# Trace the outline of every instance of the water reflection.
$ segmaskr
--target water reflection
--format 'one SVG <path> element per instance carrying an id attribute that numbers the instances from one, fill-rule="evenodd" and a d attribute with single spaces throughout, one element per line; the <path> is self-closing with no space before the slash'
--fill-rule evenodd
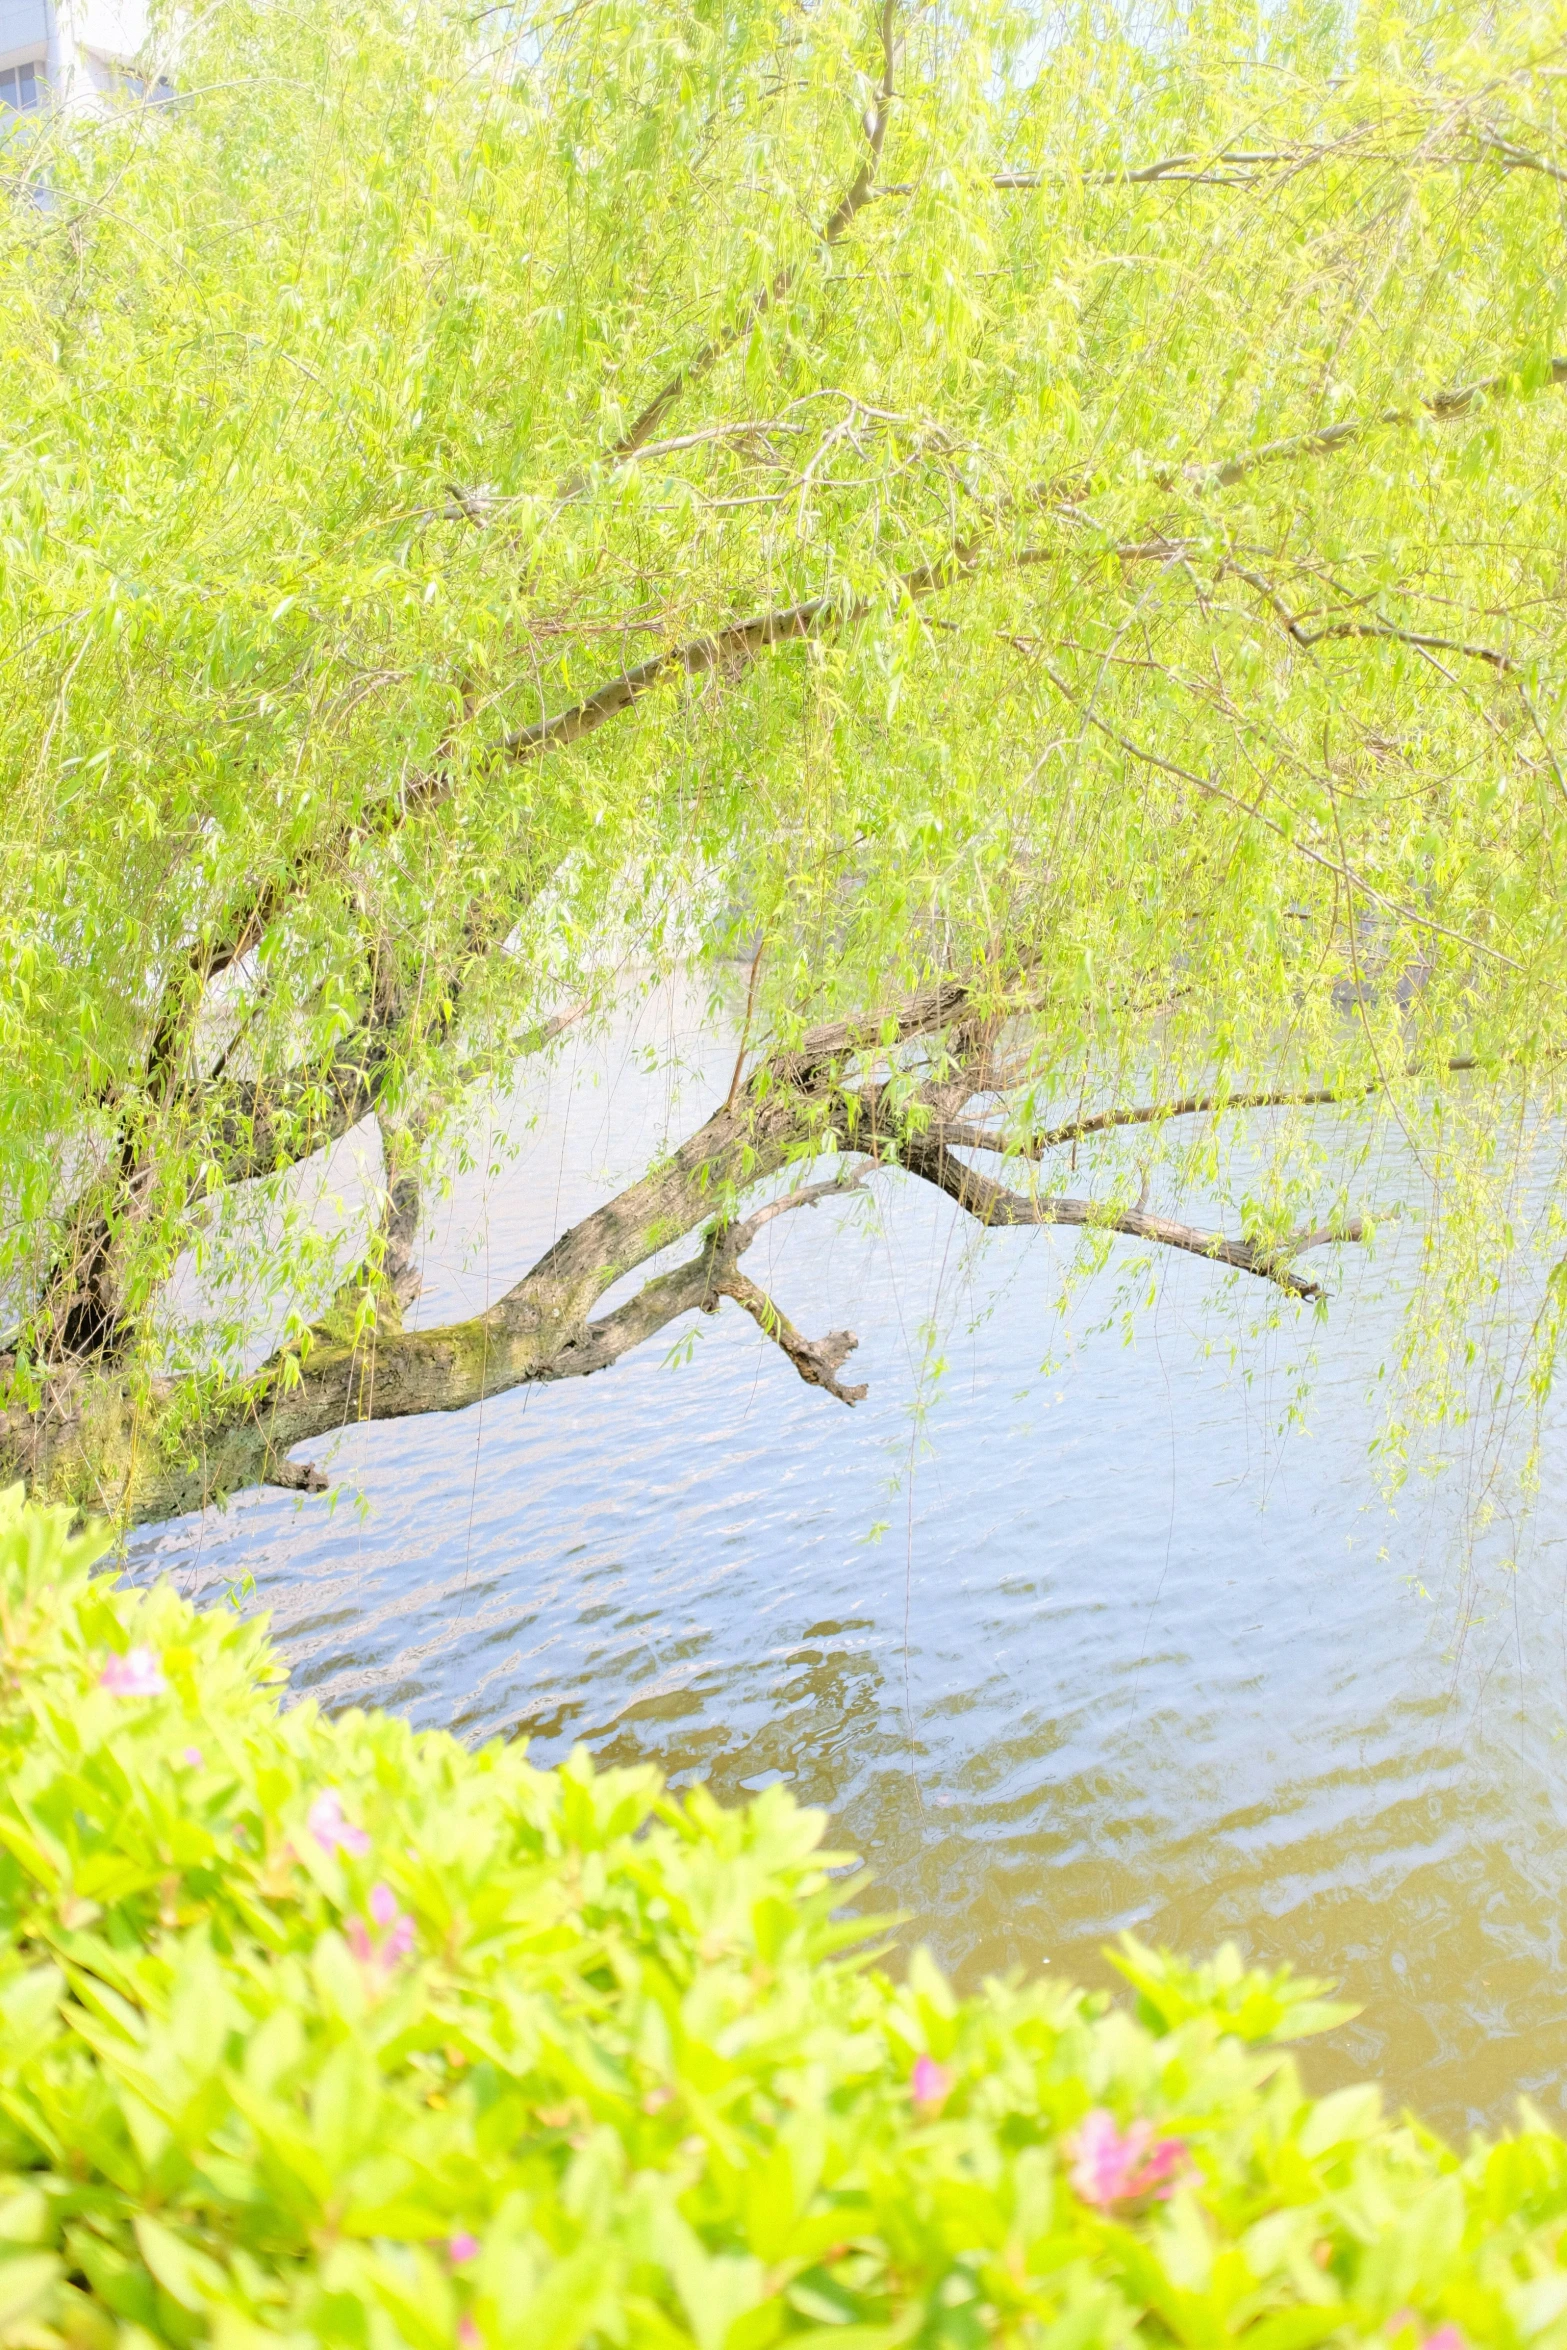
<path id="1" fill-rule="evenodd" d="M 1101 1977 L 1098 1945 L 1123 1924 L 1198 1951 L 1233 1933 L 1251 1950 L 1342 1977 L 1365 2014 L 1312 2060 L 1319 2082 L 1373 2070 L 1445 2129 L 1506 2118 L 1519 2089 L 1560 2111 L 1567 2014 L 1557 1943 L 1567 1856 L 1562 1787 L 1567 1591 L 1549 1487 L 1519 1575 L 1484 1570 L 1461 1592 L 1449 1565 L 1461 1492 L 1434 1486 L 1386 1512 L 1367 1461 L 1367 1382 L 1390 1326 L 1374 1273 L 1353 1263 L 1320 1349 L 1306 1434 L 1276 1434 L 1314 1325 L 1253 1335 L 1233 1364 L 1210 1268 L 1175 1259 L 1134 1346 L 1112 1331 L 1082 1338 L 1062 1369 L 1041 1374 L 1065 1235 L 1001 1234 L 977 1251 L 942 1199 L 891 1177 L 878 1222 L 844 1201 L 776 1221 L 747 1263 L 807 1330 L 853 1321 L 870 1399 L 852 1414 L 807 1390 L 739 1312 L 699 1321 L 689 1362 L 667 1368 L 657 1347 L 596 1380 L 492 1400 L 479 1413 L 349 1432 L 334 1459 L 338 1505 L 261 1493 L 137 1545 L 137 1571 L 170 1570 L 208 1594 L 248 1569 L 294 1668 L 294 1686 L 333 1707 L 377 1702 L 470 1736 L 525 1733 L 545 1760 L 583 1739 L 610 1760 L 651 1759 L 729 1799 L 780 1774 L 877 1868 L 877 1903 L 897 1903 L 965 1981 L 1013 1964 Z M 430 1253 L 424 1318 L 438 1321 L 500 1293 L 561 1225 L 611 1190 L 680 1114 L 670 1075 L 645 1066 L 648 1023 L 601 1047 L 580 1044 L 537 1093 L 507 1110 L 521 1155 L 455 1193 Z M 666 1004 L 649 1015 L 687 1054 L 684 1094 L 698 1112 L 727 1082 L 733 1049 Z M 947 1367 L 923 1427 L 910 1408 L 931 1386 L 933 1328 Z"/>

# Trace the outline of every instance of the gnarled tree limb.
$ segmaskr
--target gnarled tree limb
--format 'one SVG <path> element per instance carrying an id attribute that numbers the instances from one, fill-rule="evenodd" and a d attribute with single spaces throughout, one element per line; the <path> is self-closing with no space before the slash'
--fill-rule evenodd
<path id="1" fill-rule="evenodd" d="M 775 1342 L 807 1384 L 819 1386 L 849 1407 L 864 1399 L 869 1390 L 865 1383 L 845 1387 L 835 1376 L 859 1342 L 853 1331 L 837 1330 L 821 1341 L 806 1340 L 762 1289 L 739 1272 L 728 1273 L 720 1284 L 721 1292 L 739 1303 L 752 1317 L 765 1334 Z"/>
<path id="2" fill-rule="evenodd" d="M 1027 1198 L 982 1175 L 957 1155 L 956 1130 L 939 1122 L 995 1077 L 994 1038 L 1017 1000 L 947 985 L 880 1012 L 820 1026 L 792 1050 L 777 1052 L 663 1164 L 569 1229 L 487 1313 L 441 1329 L 406 1330 L 397 1316 L 357 1316 L 352 1336 L 334 1336 L 330 1320 L 305 1348 L 279 1356 L 186 1440 L 158 1417 L 173 1404 L 169 1388 L 138 1392 L 79 1369 L 56 1382 L 41 1410 L 14 1409 L 0 1421 L 0 1467 L 42 1490 L 63 1490 L 134 1520 L 165 1516 L 259 1481 L 315 1490 L 314 1468 L 288 1462 L 290 1452 L 354 1422 L 458 1409 L 517 1386 L 594 1374 L 690 1310 L 710 1312 L 727 1296 L 753 1316 L 804 1379 L 848 1405 L 864 1393 L 837 1376 L 855 1341 L 847 1330 L 807 1340 L 740 1268 L 739 1259 L 768 1221 L 861 1182 L 863 1168 L 799 1188 L 736 1218 L 729 1202 L 794 1162 L 807 1162 L 828 1134 L 854 1133 L 874 1161 L 897 1161 L 987 1226 L 1107 1228 L 1249 1272 L 1304 1300 L 1321 1292 L 1289 1265 L 1306 1248 L 1359 1236 L 1359 1223 L 1294 1234 L 1270 1247 L 1203 1231 L 1138 1207 L 1125 1212 L 1067 1197 Z M 595 1313 L 606 1291 L 699 1226 L 706 1232 L 695 1256 L 647 1279 L 620 1305 Z M 917 1119 L 895 1074 L 900 1051 L 935 1044 L 935 1071 L 916 1094 Z"/>

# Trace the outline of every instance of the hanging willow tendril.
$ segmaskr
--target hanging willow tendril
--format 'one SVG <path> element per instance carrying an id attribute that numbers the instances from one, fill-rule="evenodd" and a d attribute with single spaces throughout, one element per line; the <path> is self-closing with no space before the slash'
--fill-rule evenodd
<path id="1" fill-rule="evenodd" d="M 166 63 L 179 103 L 58 117 L 5 149 L 0 742 L 0 1279 L 8 1313 L 0 1466 L 36 1487 L 144 1520 L 262 1480 L 317 1487 L 316 1453 L 347 1420 L 456 1408 L 505 1386 L 596 1372 L 685 1314 L 739 1305 L 807 1381 L 846 1405 L 851 1332 L 804 1338 L 741 1266 L 762 1221 L 871 1184 L 930 1183 L 980 1226 L 1086 1234 L 1081 1256 L 1190 1257 L 1282 1317 L 1325 1306 L 1333 1254 L 1401 1217 L 1408 1321 L 1385 1436 L 1471 1410 L 1499 1368 L 1548 1393 L 1567 1299 L 1560 1175 L 1567 809 L 1562 777 L 1567 446 L 1562 8 L 1068 10 L 1049 21 L 1009 3 L 615 0 L 535 17 L 413 0 L 281 14 L 217 0 Z M 734 1082 L 719 1109 L 643 1179 L 563 1234 L 485 1315 L 438 1331 L 411 1326 L 424 1186 L 451 1158 L 476 1091 L 676 962 L 731 971 L 745 941 Z M 381 1204 L 336 1252 L 312 1225 L 296 1170 L 356 1127 L 381 1136 Z M 605 1313 L 607 1292 L 680 1242 L 686 1253 Z"/>

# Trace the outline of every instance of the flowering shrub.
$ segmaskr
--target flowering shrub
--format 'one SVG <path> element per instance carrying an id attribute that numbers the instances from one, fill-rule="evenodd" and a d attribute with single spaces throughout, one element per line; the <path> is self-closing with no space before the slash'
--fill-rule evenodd
<path id="1" fill-rule="evenodd" d="M 1123 2344 L 1377 2344 L 1383 2350 L 1567 2344 L 1567 2145 L 1540 2126 L 1461 2159 L 1358 2088 L 1311 2100 L 1281 2043 L 1336 2020 L 1316 1985 L 1244 1971 L 1232 1952 L 1197 1970 L 1128 1946 L 1134 2013 L 1054 1983 L 1000 1984 L 959 2000 L 920 1954 L 900 1984 L 861 1960 L 820 1822 L 777 1787 L 730 1814 L 697 1789 L 673 1801 L 650 1771 L 533 1770 L 518 1747 L 465 1748 L 383 1717 L 277 1709 L 278 1670 L 257 1627 L 90 1573 L 100 1543 L 12 1496 L 0 1504 L 0 2342 L 20 2350 L 350 2344 L 369 2350 L 770 2350 L 974 2350 L 991 2341 L 1066 2350 Z"/>

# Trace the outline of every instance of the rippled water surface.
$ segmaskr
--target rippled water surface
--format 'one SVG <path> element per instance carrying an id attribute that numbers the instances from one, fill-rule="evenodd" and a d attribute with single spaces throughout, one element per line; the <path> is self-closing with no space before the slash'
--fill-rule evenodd
<path id="1" fill-rule="evenodd" d="M 1248 1333 L 1207 1265 L 1173 1259 L 1137 1332 L 1064 1337 L 1052 1311 L 1070 1235 L 1003 1233 L 984 1244 L 923 1186 L 879 1178 L 879 1212 L 838 1200 L 775 1220 L 746 1263 L 808 1332 L 851 1323 L 870 1397 L 853 1412 L 807 1388 L 739 1310 L 695 1318 L 685 1361 L 656 1344 L 596 1379 L 495 1398 L 474 1412 L 349 1431 L 330 1455 L 336 1506 L 270 1491 L 139 1542 L 135 1564 L 210 1596 L 249 1572 L 302 1690 L 333 1707 L 377 1703 L 470 1737 L 526 1734 L 541 1761 L 582 1740 L 605 1759 L 650 1759 L 729 1798 L 781 1775 L 875 1865 L 879 1888 L 965 1982 L 1012 1963 L 1102 1980 L 1101 1944 L 1123 1926 L 1198 1952 L 1233 1934 L 1251 1952 L 1340 1976 L 1365 2013 L 1308 2061 L 1318 2083 L 1371 2070 L 1445 2129 L 1505 2121 L 1521 2089 L 1560 2117 L 1567 2060 L 1567 1989 L 1557 1945 L 1567 1867 L 1567 1590 L 1558 1481 L 1550 1472 L 1516 1572 L 1462 1568 L 1463 1479 L 1408 1489 L 1390 1514 L 1368 1460 L 1368 1384 L 1395 1322 L 1373 1276 L 1346 1257 L 1329 1323 Z M 419 1317 L 437 1323 L 502 1293 L 562 1227 L 641 1168 L 650 1145 L 697 1122 L 727 1087 L 734 1049 L 666 995 L 608 1042 L 576 1044 L 505 1109 L 517 1154 L 488 1154 L 436 1212 Z M 1306 1347 L 1317 1350 L 1305 1430 L 1279 1434 Z M 328 1170 L 327 1191 L 354 1187 L 351 1147 Z"/>

